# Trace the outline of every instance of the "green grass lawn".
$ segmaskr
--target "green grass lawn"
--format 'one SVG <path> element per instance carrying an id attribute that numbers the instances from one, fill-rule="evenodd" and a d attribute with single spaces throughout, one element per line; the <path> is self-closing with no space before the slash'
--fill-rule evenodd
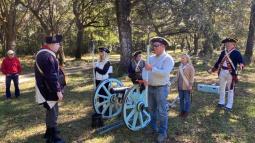
<path id="1" fill-rule="evenodd" d="M 251 66 L 241 73 L 241 78 L 237 88 L 233 110 L 233 112 L 229 113 L 216 108 L 218 97 L 217 95 L 194 91 L 190 116 L 184 120 L 178 117 L 178 106 L 169 112 L 169 135 L 168 142 L 179 143 L 227 143 L 231 142 L 238 143 L 253 143 L 255 139 L 254 135 L 255 131 L 255 67 Z M 84 83 L 84 79 L 89 79 L 93 75 L 86 73 L 80 73 L 68 76 L 68 85 L 65 91 L 65 97 L 64 101 L 60 103 L 59 127 L 61 131 L 61 135 L 67 143 L 73 142 L 96 143 L 149 143 L 154 141 L 154 137 L 145 134 L 146 129 L 136 132 L 129 131 L 125 126 L 103 135 L 96 135 L 90 126 L 91 122 L 91 114 L 93 113 L 92 102 L 92 82 Z M 43 107 L 39 106 L 35 103 L 34 92 L 34 81 L 20 84 L 21 92 L 21 97 L 18 99 L 7 100 L 2 96 L 0 99 L 0 142 L 7 143 L 18 143 L 22 142 L 31 143 L 41 143 L 45 142 L 42 137 L 45 130 L 44 120 L 45 112 Z M 200 60 L 196 60 L 196 83 L 212 83 L 217 82 L 217 75 L 208 75 L 206 71 L 206 67 Z M 171 100 L 177 95 L 176 89 L 172 89 L 168 99 Z M 130 81 L 125 77 L 119 78 L 127 85 L 131 85 Z M 0 94 L 4 96 L 4 88 L 0 88 Z M 113 122 L 114 119 L 105 122 Z"/>

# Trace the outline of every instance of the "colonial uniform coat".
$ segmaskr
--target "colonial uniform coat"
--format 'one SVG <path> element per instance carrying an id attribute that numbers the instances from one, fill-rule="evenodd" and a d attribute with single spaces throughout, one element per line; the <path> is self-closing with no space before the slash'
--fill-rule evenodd
<path id="1" fill-rule="evenodd" d="M 219 70 L 218 71 L 218 73 L 220 81 L 220 93 L 219 106 L 224 106 L 225 104 L 225 91 L 227 85 L 228 95 L 228 101 L 226 107 L 226 108 L 231 109 L 232 109 L 234 97 L 234 87 L 237 80 L 238 73 L 237 72 L 237 65 L 239 64 L 243 64 L 243 59 L 240 52 L 236 49 L 235 48 L 229 51 L 223 50 L 220 55 L 212 70 L 213 71 Z M 226 52 L 231 60 L 231 62 L 226 55 Z M 232 60 L 233 66 L 231 63 Z"/>
<path id="2" fill-rule="evenodd" d="M 61 85 L 60 82 L 63 81 L 61 74 L 64 74 L 60 70 L 58 61 L 56 57 L 55 53 L 59 47 L 58 42 L 59 44 L 62 40 L 62 35 L 58 35 L 54 36 L 49 36 L 45 38 L 45 40 L 46 44 L 39 50 L 36 56 L 35 63 L 35 68 L 34 66 L 36 85 L 35 83 L 36 98 L 36 102 L 39 104 L 43 104 L 43 106 L 47 109 L 46 112 L 46 120 L 45 118 L 46 126 L 46 130 L 44 135 L 44 139 L 45 137 L 47 143 L 64 143 L 64 142 L 58 135 L 59 133 L 57 127 L 57 122 L 59 110 L 58 105 L 58 94 L 61 94 L 62 90 L 65 85 L 65 83 Z M 48 43 L 49 44 L 54 44 L 49 47 Z"/>
<path id="3" fill-rule="evenodd" d="M 59 68 L 58 61 L 57 61 L 55 53 L 47 49 L 42 48 L 38 53 L 36 57 L 35 70 L 36 87 L 38 90 L 36 91 L 41 93 L 36 94 L 36 99 L 37 103 L 42 104 L 43 104 L 45 108 L 49 109 L 53 107 L 56 103 L 58 100 L 57 92 L 61 92 L 61 87 L 59 83 Z"/>
<path id="4" fill-rule="evenodd" d="M 137 61 L 133 59 L 134 60 L 131 60 L 128 70 L 128 73 L 129 79 L 130 77 L 133 83 L 137 83 L 136 80 L 142 80 L 142 70 L 145 66 L 145 61 L 143 60 Z"/>

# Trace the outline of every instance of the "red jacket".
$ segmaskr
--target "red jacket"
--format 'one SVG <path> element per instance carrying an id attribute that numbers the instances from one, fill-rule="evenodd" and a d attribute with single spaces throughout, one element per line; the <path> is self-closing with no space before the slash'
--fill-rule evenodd
<path id="1" fill-rule="evenodd" d="M 18 75 L 21 71 L 21 65 L 19 59 L 16 57 L 11 58 L 7 57 L 5 57 L 1 65 L 1 69 L 2 73 L 6 75 L 7 74 L 14 74 L 18 73 Z"/>

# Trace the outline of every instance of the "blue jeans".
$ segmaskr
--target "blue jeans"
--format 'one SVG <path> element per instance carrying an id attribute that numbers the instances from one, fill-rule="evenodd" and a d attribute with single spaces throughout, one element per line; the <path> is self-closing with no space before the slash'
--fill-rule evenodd
<path id="1" fill-rule="evenodd" d="M 7 76 L 6 77 L 5 83 L 6 85 L 6 97 L 9 98 L 11 97 L 10 87 L 11 85 L 11 80 L 13 80 L 15 89 L 15 95 L 17 98 L 20 94 L 19 85 L 18 86 L 19 82 L 19 75 L 17 74 L 11 74 Z"/>
<path id="2" fill-rule="evenodd" d="M 189 112 L 190 110 L 191 101 L 190 92 L 189 90 L 179 90 L 178 93 L 179 91 L 180 105 L 180 112 Z"/>
<path id="3" fill-rule="evenodd" d="M 166 86 L 149 86 L 148 91 L 148 97 L 149 109 L 148 107 L 151 116 L 151 120 L 150 124 L 153 130 L 158 132 L 160 134 L 167 136 L 168 122 L 167 102 L 167 98 L 169 91 L 169 86 L 165 85 Z"/>

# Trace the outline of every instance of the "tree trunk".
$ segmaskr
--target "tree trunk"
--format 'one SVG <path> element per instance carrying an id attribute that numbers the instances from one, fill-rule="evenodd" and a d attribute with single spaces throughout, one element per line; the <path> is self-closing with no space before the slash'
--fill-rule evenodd
<path id="1" fill-rule="evenodd" d="M 119 37 L 121 52 L 121 57 L 119 65 L 120 65 L 120 69 L 124 71 L 127 71 L 129 63 L 130 63 L 130 59 L 132 43 L 132 38 L 130 14 L 131 10 L 131 4 L 130 0 L 116 0 L 115 2 L 116 6 L 116 10 L 117 20 L 118 25 Z"/>
<path id="2" fill-rule="evenodd" d="M 59 60 L 61 65 L 63 65 L 65 62 L 65 56 L 63 46 L 63 44 L 61 44 L 61 45 L 58 52 Z"/>
<path id="3" fill-rule="evenodd" d="M 194 34 L 194 55 L 197 55 L 198 51 L 198 47 L 199 49 L 198 44 L 199 38 L 198 34 Z"/>
<path id="4" fill-rule="evenodd" d="M 83 28 L 77 26 L 78 30 L 77 35 L 76 47 L 75 56 L 76 59 L 81 59 L 81 50 L 82 46 L 83 34 Z"/>
<path id="5" fill-rule="evenodd" d="M 59 62 L 61 66 L 63 66 L 65 62 L 65 56 L 63 48 L 63 44 L 61 44 L 59 51 L 58 55 L 59 53 Z"/>
<path id="6" fill-rule="evenodd" d="M 212 43 L 213 35 L 214 32 L 212 23 L 207 23 L 205 26 L 205 28 L 203 32 L 205 39 L 202 49 L 199 54 L 201 56 L 206 56 L 211 57 L 213 52 L 213 47 Z"/>
<path id="7" fill-rule="evenodd" d="M 10 49 L 15 50 L 16 46 L 16 10 L 17 2 L 16 0 L 11 3 L 10 8 L 9 14 L 7 18 L 6 32 L 5 33 L 6 39 L 6 43 L 7 45 L 6 50 Z"/>
<path id="8" fill-rule="evenodd" d="M 191 48 L 190 43 L 187 35 L 186 37 L 186 42 L 188 51 L 191 51 Z"/>
<path id="9" fill-rule="evenodd" d="M 212 55 L 213 49 L 212 44 L 211 37 L 209 33 L 204 33 L 205 35 L 205 40 L 203 44 L 202 50 L 199 52 L 199 56 L 202 57 L 206 56 L 210 58 Z"/>
<path id="10" fill-rule="evenodd" d="M 182 53 L 185 47 L 185 42 L 184 38 L 183 37 L 181 41 L 181 45 L 180 49 L 181 47 L 181 51 Z"/>
<path id="11" fill-rule="evenodd" d="M 254 24 L 255 20 L 255 1 L 252 2 L 251 11 L 250 20 L 249 29 L 247 41 L 246 48 L 245 52 L 244 57 L 245 64 L 250 64 L 252 60 L 253 52 L 254 40 L 254 36 L 255 28 L 254 30 L 255 22 Z"/>

